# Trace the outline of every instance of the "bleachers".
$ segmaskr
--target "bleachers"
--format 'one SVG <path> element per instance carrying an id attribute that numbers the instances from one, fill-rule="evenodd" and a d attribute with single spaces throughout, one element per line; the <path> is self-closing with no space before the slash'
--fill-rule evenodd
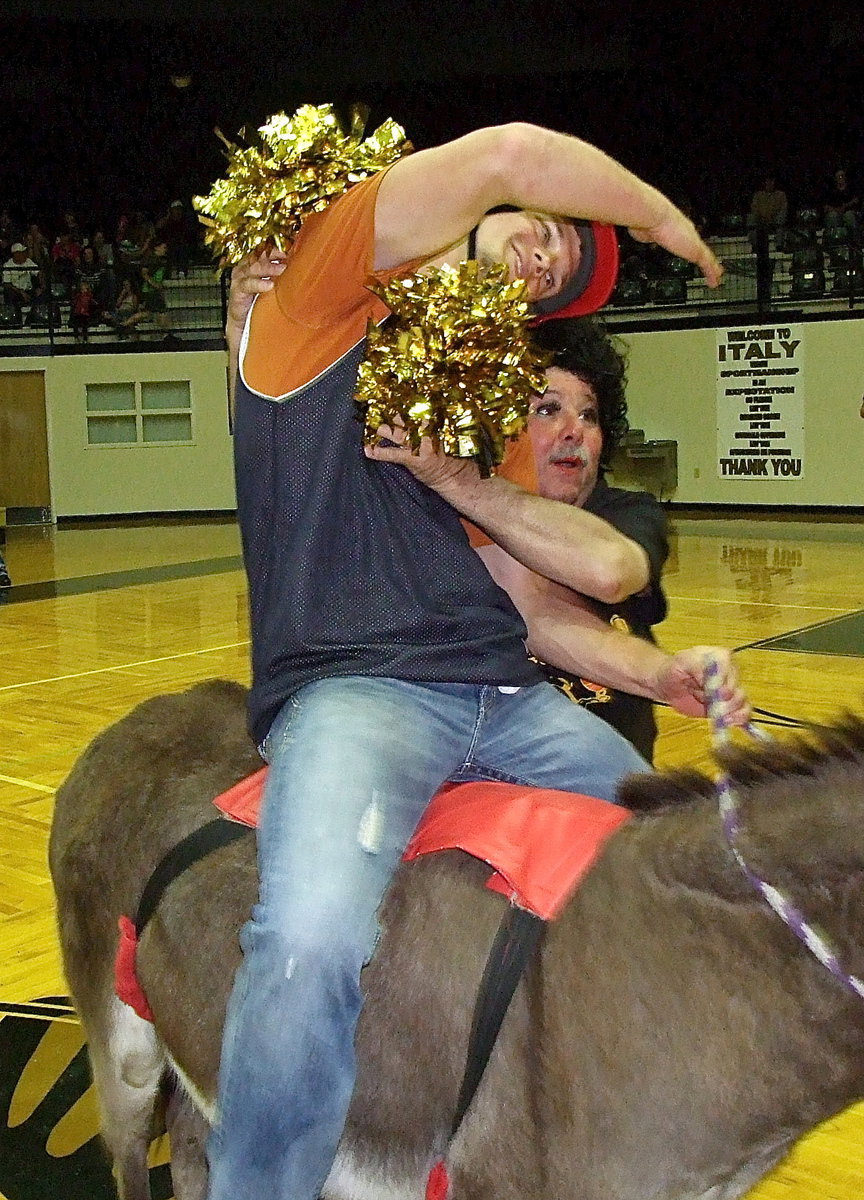
<path id="1" fill-rule="evenodd" d="M 712 314 L 718 318 L 755 311 L 759 301 L 759 263 L 746 236 L 737 234 L 709 238 L 709 244 L 727 269 L 720 287 L 712 290 L 690 265 L 656 250 L 646 261 L 644 269 L 625 257 L 618 285 L 604 316 L 610 323 L 643 319 L 661 321 Z M 848 311 L 850 306 L 864 309 L 864 272 L 861 249 L 829 231 L 814 232 L 809 243 L 817 248 L 819 264 L 810 279 L 805 269 L 796 270 L 794 238 L 788 238 L 783 252 L 778 252 L 773 238 L 768 242 L 769 278 L 763 281 L 763 309 L 767 286 L 771 310 L 804 309 L 808 312 Z M 224 325 L 223 282 L 211 264 L 196 264 L 180 277 L 167 278 L 165 285 L 166 312 L 161 321 L 150 315 L 131 330 L 119 332 L 104 322 L 91 326 L 87 345 L 99 350 L 130 347 L 155 348 L 167 338 L 172 345 L 193 348 L 220 342 Z M 5 325 L 0 318 L 0 354 L 63 353 L 80 346 L 69 323 L 69 300 L 58 300 L 54 328 L 28 326 L 26 305 L 19 324 Z"/>
<path id="2" fill-rule="evenodd" d="M 686 298 L 666 300 L 659 285 L 665 277 L 651 278 L 659 269 L 655 258 L 644 278 L 622 278 L 605 316 L 612 321 L 643 316 L 658 319 L 680 317 L 713 311 L 718 315 L 755 309 L 759 300 L 758 281 L 759 263 L 748 238 L 740 234 L 708 238 L 709 244 L 726 268 L 724 279 L 717 289 L 710 289 L 701 276 L 695 275 L 686 279 Z M 805 306 L 808 311 L 840 311 L 855 307 L 864 308 L 864 272 L 861 265 L 861 251 L 830 231 L 813 231 L 809 243 L 817 248 L 820 261 L 813 280 L 804 277 L 810 273 L 805 270 L 796 271 L 792 248 L 788 246 L 780 253 L 772 237 L 768 244 L 769 263 L 767 285 L 772 310 Z M 670 271 L 668 278 L 675 279 L 675 271 Z"/>
<path id="3" fill-rule="evenodd" d="M 90 327 L 87 345 L 100 348 L 135 346 L 146 348 L 162 342 L 169 337 L 171 342 L 194 348 L 221 338 L 224 321 L 221 280 L 211 265 L 193 265 L 185 275 L 166 279 L 164 291 L 167 308 L 161 322 L 154 316 L 148 316 L 129 331 L 119 331 L 104 322 L 97 322 Z M 33 327 L 27 324 L 28 308 L 24 306 L 20 327 L 0 327 L 0 353 L 18 354 L 31 351 L 41 354 L 64 351 L 79 344 L 69 323 L 70 304 L 67 298 L 55 301 L 55 315 L 60 318 L 52 330 L 45 326 Z"/>

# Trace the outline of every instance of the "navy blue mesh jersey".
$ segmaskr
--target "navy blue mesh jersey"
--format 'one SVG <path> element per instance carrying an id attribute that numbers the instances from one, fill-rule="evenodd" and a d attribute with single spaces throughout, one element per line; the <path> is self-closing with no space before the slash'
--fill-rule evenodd
<path id="1" fill-rule="evenodd" d="M 365 675 L 415 681 L 529 685 L 544 678 L 525 651 L 526 628 L 508 596 L 494 582 L 469 542 L 454 509 L 399 465 L 372 462 L 363 455 L 362 431 L 353 397 L 357 371 L 365 351 L 365 339 L 323 373 L 279 402 L 255 394 L 237 377 L 234 439 L 238 510 L 250 596 L 253 680 L 250 701 L 250 727 L 260 742 L 286 698 L 304 683 L 330 676 Z"/>

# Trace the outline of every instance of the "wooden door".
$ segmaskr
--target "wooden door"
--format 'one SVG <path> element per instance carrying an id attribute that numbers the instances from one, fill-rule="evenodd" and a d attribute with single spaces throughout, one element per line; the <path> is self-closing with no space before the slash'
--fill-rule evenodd
<path id="1" fill-rule="evenodd" d="M 0 507 L 9 510 L 33 510 L 32 518 L 38 520 L 50 519 L 51 500 L 48 451 L 44 372 L 38 371 L 0 372 Z"/>

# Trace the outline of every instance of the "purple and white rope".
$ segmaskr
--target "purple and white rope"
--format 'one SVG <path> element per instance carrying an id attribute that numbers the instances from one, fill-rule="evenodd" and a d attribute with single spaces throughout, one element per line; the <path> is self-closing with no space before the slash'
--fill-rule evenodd
<path id="1" fill-rule="evenodd" d="M 733 856 L 747 879 L 772 909 L 811 953 L 850 991 L 864 998 L 864 982 L 858 977 L 846 971 L 827 939 L 806 919 L 804 915 L 783 892 L 758 876 L 747 864 L 736 844 L 742 825 L 740 808 L 728 777 L 724 772 L 717 783 L 717 795 L 723 830 Z M 722 699 L 719 694 L 720 664 L 716 657 L 710 657 L 706 664 L 705 686 L 715 748 L 721 746 L 729 739 L 729 725 L 725 718 Z M 764 740 L 769 736 L 751 725 L 747 727 L 750 734 Z"/>

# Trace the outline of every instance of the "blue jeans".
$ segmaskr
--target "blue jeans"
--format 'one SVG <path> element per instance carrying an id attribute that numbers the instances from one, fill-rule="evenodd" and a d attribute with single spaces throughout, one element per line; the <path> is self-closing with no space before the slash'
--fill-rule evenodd
<path id="1" fill-rule="evenodd" d="M 355 1078 L 354 1034 L 361 1007 L 360 972 L 373 953 L 377 934 L 376 913 L 404 849 L 429 800 L 445 780 L 490 779 L 578 791 L 614 800 L 616 782 L 626 773 L 649 768 L 632 747 L 607 724 L 544 683 L 507 694 L 495 687 L 469 684 L 425 684 L 357 676 L 325 679 L 304 686 L 284 704 L 263 746 L 270 765 L 258 835 L 260 898 L 241 934 L 243 955 L 226 1016 L 219 1081 L 219 1118 L 208 1145 L 211 1200 L 316 1200 L 331 1168 L 348 1109 Z"/>

